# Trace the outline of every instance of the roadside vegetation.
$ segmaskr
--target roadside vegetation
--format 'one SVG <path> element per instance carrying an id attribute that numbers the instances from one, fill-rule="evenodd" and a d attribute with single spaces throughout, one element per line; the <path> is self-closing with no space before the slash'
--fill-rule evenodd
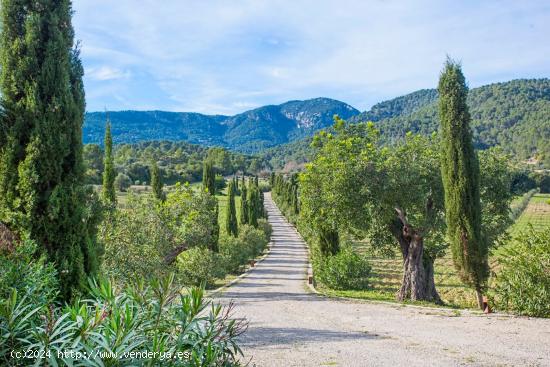
<path id="1" fill-rule="evenodd" d="M 544 172 L 530 172 L 516 166 L 501 149 L 496 148 L 475 152 L 472 145 L 466 101 L 467 91 L 459 65 L 450 61 L 442 74 L 440 84 L 440 120 L 452 127 L 427 137 L 410 134 L 391 145 L 383 144 L 373 123 L 349 124 L 336 117 L 334 127 L 316 135 L 312 141 L 316 155 L 300 174 L 272 175 L 273 198 L 289 220 L 295 224 L 310 247 L 315 278 L 318 289 L 329 295 L 359 298 L 487 309 L 487 304 L 494 309 L 528 315 L 546 317 L 550 307 L 548 265 L 548 251 L 545 234 L 550 232 L 548 194 L 538 192 L 547 190 L 547 177 Z"/>

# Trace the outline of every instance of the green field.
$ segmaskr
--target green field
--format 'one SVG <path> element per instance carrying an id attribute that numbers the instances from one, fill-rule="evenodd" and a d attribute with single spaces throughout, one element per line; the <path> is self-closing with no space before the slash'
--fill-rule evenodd
<path id="1" fill-rule="evenodd" d="M 546 227 L 550 226 L 550 205 L 548 201 L 550 200 L 550 194 L 535 194 L 530 200 L 528 205 L 511 229 L 511 233 L 516 233 L 526 228 L 529 224 L 532 225 L 535 230 L 542 230 Z"/>
<path id="2" fill-rule="evenodd" d="M 323 293 L 334 296 L 339 296 L 372 300 L 395 301 L 395 296 L 400 287 L 403 273 L 401 258 L 397 256 L 393 258 L 383 258 L 377 257 L 368 259 L 372 267 L 371 288 L 367 290 L 354 291 L 352 290 L 339 291 L 326 289 L 321 289 Z M 444 257 L 435 261 L 435 280 L 437 289 L 441 297 L 447 306 L 466 308 L 471 308 L 476 307 L 476 300 L 474 291 L 466 287 L 460 280 L 454 268 L 450 253 Z"/>
<path id="3" fill-rule="evenodd" d="M 321 288 L 322 292 L 330 295 L 373 300 L 394 301 L 395 295 L 399 289 L 403 272 L 401 258 L 397 256 L 393 258 L 370 258 L 369 260 L 372 266 L 371 289 L 358 291 L 338 291 Z M 435 262 L 435 280 L 437 289 L 441 297 L 448 306 L 466 308 L 476 308 L 476 300 L 474 291 L 462 283 L 453 265 L 449 250 L 446 255 Z M 550 225 L 550 194 L 535 194 L 530 200 L 526 208 L 516 222 L 509 230 L 512 235 L 525 228 L 530 224 L 537 230 L 542 230 Z M 522 200 L 521 196 L 512 201 L 512 206 L 517 204 Z M 357 246 L 358 251 L 363 252 L 366 248 L 362 246 Z"/>

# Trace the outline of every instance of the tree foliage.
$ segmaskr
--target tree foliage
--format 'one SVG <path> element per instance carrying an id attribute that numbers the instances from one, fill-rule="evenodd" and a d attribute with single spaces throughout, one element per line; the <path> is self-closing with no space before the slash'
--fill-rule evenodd
<path id="1" fill-rule="evenodd" d="M 447 237 L 450 242 L 455 266 L 463 280 L 475 288 L 479 294 L 484 288 L 488 274 L 487 251 L 487 242 L 482 236 L 482 222 L 480 196 L 479 162 L 473 146 L 470 124 L 471 119 L 466 101 L 468 90 L 460 65 L 448 59 L 439 81 L 439 112 L 441 124 L 441 144 L 442 148 L 441 167 L 445 197 L 445 217 L 447 225 Z"/>
<path id="2" fill-rule="evenodd" d="M 156 162 L 154 160 L 151 165 L 151 183 L 153 194 L 154 197 L 158 200 L 164 200 L 165 196 L 163 190 L 163 186 L 162 177 L 158 166 Z"/>
<path id="3" fill-rule="evenodd" d="M 87 207 L 94 200 L 82 185 L 84 169 L 82 162 L 82 127 L 85 105 L 82 79 L 83 69 L 77 48 L 73 48 L 73 33 L 70 2 L 66 1 L 44 3 L 40 2 L 3 0 L 1 8 L 2 27 L 0 54 L 1 70 L 0 78 L 1 102 L 3 109 L 0 154 L 0 220 L 37 243 L 46 251 L 58 270 L 63 298 L 68 299 L 86 286 L 86 276 L 96 274 L 99 263 L 99 250 L 95 240 L 95 227 L 97 223 L 97 212 Z"/>
<path id="4" fill-rule="evenodd" d="M 215 195 L 217 191 L 216 188 L 216 176 L 215 171 L 213 165 L 211 161 L 207 161 L 204 163 L 203 170 L 202 183 L 203 189 L 212 195 Z"/>
<path id="5" fill-rule="evenodd" d="M 228 199 L 226 210 L 226 233 L 235 237 L 238 233 L 238 227 L 236 211 L 235 199 L 235 195 L 236 189 L 235 184 L 236 180 L 231 180 L 229 184 L 227 195 L 227 201 Z"/>
<path id="6" fill-rule="evenodd" d="M 112 148 L 112 144 L 111 125 L 109 121 L 107 121 L 105 133 L 104 146 L 105 147 L 104 160 L 103 182 L 101 195 L 104 202 L 110 205 L 115 206 L 117 201 L 116 197 L 115 184 L 115 176 L 116 174 L 114 164 Z"/>

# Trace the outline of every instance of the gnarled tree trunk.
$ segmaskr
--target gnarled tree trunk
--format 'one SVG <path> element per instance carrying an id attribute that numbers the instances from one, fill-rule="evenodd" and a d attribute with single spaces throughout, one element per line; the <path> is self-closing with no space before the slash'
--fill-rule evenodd
<path id="1" fill-rule="evenodd" d="M 435 287 L 433 261 L 424 255 L 424 249 L 423 236 L 407 222 L 405 214 L 401 210 L 397 209 L 399 220 L 394 228 L 393 232 L 399 243 L 403 257 L 403 277 L 401 287 L 397 295 L 397 300 L 402 301 L 409 299 L 415 301 L 428 301 L 438 303 L 442 303 Z"/>

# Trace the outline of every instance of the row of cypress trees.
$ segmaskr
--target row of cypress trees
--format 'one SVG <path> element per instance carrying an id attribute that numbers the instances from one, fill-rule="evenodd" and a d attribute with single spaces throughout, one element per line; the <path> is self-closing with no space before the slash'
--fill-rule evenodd
<path id="1" fill-rule="evenodd" d="M 241 208 L 239 221 L 237 219 L 235 197 L 239 190 L 238 179 L 234 178 L 229 182 L 228 189 L 228 202 L 226 216 L 226 230 L 229 235 L 237 236 L 238 232 L 238 225 L 249 224 L 255 227 L 258 227 L 258 220 L 265 217 L 265 213 L 263 199 L 263 195 L 259 187 L 259 181 L 257 177 L 249 178 L 248 185 L 246 183 L 245 178 L 243 175 L 240 187 L 241 199 Z"/>
<path id="2" fill-rule="evenodd" d="M 298 199 L 299 185 L 298 174 L 293 174 L 287 179 L 281 174 L 271 173 L 270 182 L 272 188 L 272 192 L 277 202 L 285 208 L 283 209 L 291 212 L 289 213 L 295 215 L 299 214 L 299 197 Z"/>

